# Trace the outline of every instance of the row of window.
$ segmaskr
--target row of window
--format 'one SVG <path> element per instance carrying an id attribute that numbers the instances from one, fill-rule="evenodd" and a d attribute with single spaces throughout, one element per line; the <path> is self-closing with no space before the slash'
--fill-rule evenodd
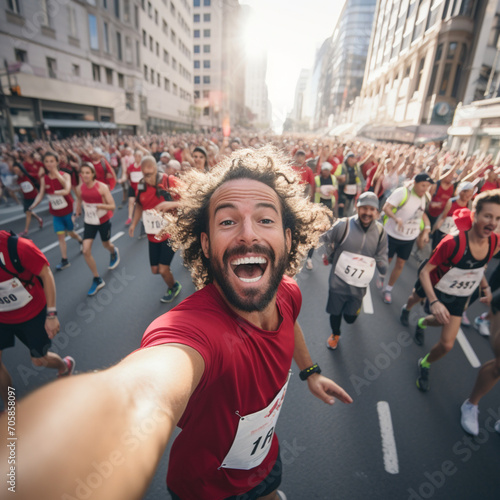
<path id="1" fill-rule="evenodd" d="M 211 61 L 209 60 L 204 60 L 203 63 L 203 68 L 208 69 L 211 67 Z M 197 69 L 201 68 L 201 61 L 199 60 L 195 60 L 194 63 L 194 68 Z"/>
<path id="2" fill-rule="evenodd" d="M 203 77 L 203 84 L 209 84 L 211 83 L 211 79 L 210 76 L 206 75 L 204 76 Z M 194 83 L 196 84 L 200 84 L 201 82 L 201 77 L 199 76 L 195 76 L 194 79 Z"/>
<path id="3" fill-rule="evenodd" d="M 204 29 L 203 32 L 203 36 L 206 38 L 210 38 L 211 36 L 211 30 L 209 29 Z M 194 38 L 200 38 L 201 34 L 201 30 L 197 30 L 199 29 L 195 30 L 194 29 L 193 35 L 194 33 Z"/>
<path id="4" fill-rule="evenodd" d="M 171 84 L 169 78 L 163 77 L 164 90 L 168 92 L 172 92 L 173 95 L 178 95 L 184 100 L 191 102 L 191 94 L 183 89 L 178 87 L 176 83 Z M 144 78 L 146 82 L 149 82 L 153 85 L 157 85 L 157 87 L 161 88 L 161 83 L 162 77 L 159 72 L 155 72 L 154 68 L 148 68 L 148 66 L 144 64 Z"/>
<path id="5" fill-rule="evenodd" d="M 209 53 L 211 52 L 211 48 L 210 44 L 206 44 L 204 45 L 203 46 L 203 53 Z M 199 45 L 194 45 L 194 52 L 195 54 L 200 53 L 200 50 L 201 46 Z"/>
<path id="6" fill-rule="evenodd" d="M 201 0 L 193 0 L 193 6 L 196 7 L 200 7 L 201 5 Z M 210 6 L 211 4 L 211 0 L 203 0 L 203 5 L 206 6 Z"/>
<path id="7" fill-rule="evenodd" d="M 189 25 L 181 14 L 176 8 L 173 2 L 170 0 L 170 10 L 171 16 L 175 19 L 177 12 L 177 19 L 179 24 L 184 31 L 190 36 L 191 36 Z M 153 9 L 152 3 L 149 0 L 147 3 L 147 13 L 149 18 L 154 20 L 155 24 L 159 26 L 159 13 L 157 9 Z M 146 12 L 146 0 L 142 0 L 141 4 L 142 10 Z M 184 0 L 184 4 L 189 11 L 189 7 Z M 163 0 L 163 4 L 167 5 L 167 1 Z M 163 20 L 163 24 L 166 24 L 165 20 Z"/>
<path id="8" fill-rule="evenodd" d="M 207 13 L 203 14 L 203 21 L 206 22 L 210 22 L 211 20 L 211 15 L 210 13 Z M 201 15 L 199 14 L 195 14 L 194 13 L 193 18 L 194 23 L 199 23 L 201 20 Z"/>

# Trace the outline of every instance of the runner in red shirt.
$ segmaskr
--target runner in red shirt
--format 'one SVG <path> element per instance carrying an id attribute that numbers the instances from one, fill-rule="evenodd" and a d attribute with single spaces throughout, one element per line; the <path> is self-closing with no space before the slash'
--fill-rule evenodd
<path id="1" fill-rule="evenodd" d="M 120 261 L 118 248 L 114 244 L 110 242 L 111 234 L 111 218 L 115 209 L 115 203 L 113 198 L 107 185 L 96 180 L 96 173 L 92 163 L 84 163 L 80 168 L 80 175 L 82 179 L 81 185 L 77 187 L 77 199 L 76 215 L 80 216 L 82 212 L 82 202 L 85 214 L 84 219 L 83 253 L 86 261 L 93 275 L 93 282 L 88 292 L 88 296 L 92 296 L 105 286 L 105 282 L 100 276 L 97 270 L 97 266 L 91 252 L 93 243 L 98 231 L 99 232 L 103 246 L 110 254 L 110 263 L 108 269 L 115 269 L 118 265 Z"/>
<path id="2" fill-rule="evenodd" d="M 56 310 L 56 296 L 55 281 L 47 260 L 44 255 L 31 240 L 14 236 L 6 231 L 0 231 L 0 396 L 4 403 L 4 408 L 7 408 L 8 399 L 7 395 L 8 387 L 12 385 L 12 379 L 1 359 L 3 350 L 14 346 L 16 337 L 28 347 L 33 365 L 40 367 L 44 366 L 58 370 L 59 375 L 69 375 L 74 371 L 75 360 L 70 355 L 63 359 L 57 354 L 50 351 L 51 339 L 61 330 Z"/>
<path id="3" fill-rule="evenodd" d="M 37 213 L 31 212 L 30 208 L 38 193 L 39 181 L 38 175 L 35 177 L 25 171 L 23 167 L 19 164 L 13 164 L 13 171 L 17 178 L 17 183 L 20 187 L 23 195 L 23 203 L 24 211 L 26 215 L 25 230 L 18 235 L 23 236 L 27 236 L 32 216 L 38 221 L 41 230 L 43 226 L 43 219 L 36 214 Z"/>
<path id="4" fill-rule="evenodd" d="M 164 226 L 165 222 L 160 215 L 154 214 L 151 210 L 162 212 L 177 210 L 179 196 L 169 191 L 178 186 L 178 179 L 174 176 L 158 173 L 156 162 L 152 156 L 145 156 L 142 161 L 141 166 L 143 178 L 136 191 L 137 197 L 133 220 L 129 228 L 129 236 L 133 237 L 135 228 L 142 217 L 148 240 L 150 265 L 152 273 L 161 275 L 168 287 L 166 293 L 160 300 L 165 303 L 172 302 L 176 296 L 180 293 L 182 286 L 173 276 L 170 266 L 175 253 L 170 244 L 169 235 L 165 234 L 159 240 L 155 236 Z"/>
<path id="5" fill-rule="evenodd" d="M 300 176 L 300 184 L 304 185 L 304 196 L 314 202 L 315 188 L 316 190 L 314 175 L 311 168 L 305 163 L 306 159 L 306 153 L 300 149 L 295 153 L 293 162 L 292 167 Z"/>
<path id="6" fill-rule="evenodd" d="M 128 181 L 129 186 L 128 189 L 128 217 L 125 224 L 127 226 L 131 225 L 136 195 L 137 186 L 142 177 L 141 166 L 141 162 L 144 155 L 141 150 L 137 149 L 134 154 L 134 162 L 128 164 L 126 168 L 123 168 L 123 173 L 119 183 L 123 184 Z"/>
<path id="7" fill-rule="evenodd" d="M 109 186 L 110 190 L 113 190 L 115 186 L 117 181 L 116 174 L 114 170 L 104 157 L 104 153 L 101 147 L 96 147 L 92 149 L 91 157 L 91 161 L 94 166 L 96 173 L 96 180 L 103 182 Z"/>

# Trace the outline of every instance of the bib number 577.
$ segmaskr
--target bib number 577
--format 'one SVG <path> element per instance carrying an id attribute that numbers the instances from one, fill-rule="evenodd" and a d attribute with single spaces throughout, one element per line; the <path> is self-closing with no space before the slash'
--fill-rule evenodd
<path id="1" fill-rule="evenodd" d="M 352 276 L 350 277 L 355 277 L 356 275 L 356 273 L 358 273 L 357 278 L 360 278 L 363 274 L 365 271 L 364 269 L 360 269 L 347 265 L 345 270 L 345 274 Z"/>

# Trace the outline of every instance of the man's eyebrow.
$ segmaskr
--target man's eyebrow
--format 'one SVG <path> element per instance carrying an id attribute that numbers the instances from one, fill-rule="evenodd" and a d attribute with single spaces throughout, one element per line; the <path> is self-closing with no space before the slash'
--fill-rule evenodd
<path id="1" fill-rule="evenodd" d="M 269 208 L 276 212 L 277 215 L 279 215 L 278 211 L 275 205 L 272 203 L 261 202 L 256 204 L 256 208 Z M 232 203 L 225 203 L 218 205 L 214 210 L 214 216 L 216 215 L 218 211 L 226 208 L 235 209 L 236 209 L 236 206 Z"/>

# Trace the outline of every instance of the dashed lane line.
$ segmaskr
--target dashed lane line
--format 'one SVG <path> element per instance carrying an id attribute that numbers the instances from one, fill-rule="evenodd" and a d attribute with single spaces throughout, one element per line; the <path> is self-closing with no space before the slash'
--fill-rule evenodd
<path id="1" fill-rule="evenodd" d="M 379 401 L 377 404 L 377 409 L 379 420 L 381 434 L 384 465 L 386 472 L 393 474 L 399 474 L 399 467 L 398 458 L 394 434 L 390 409 L 389 404 L 384 401 Z"/>
<path id="2" fill-rule="evenodd" d="M 474 351 L 472 347 L 466 337 L 461 328 L 457 335 L 457 339 L 465 355 L 473 368 L 477 368 L 481 366 L 481 363 Z"/>

